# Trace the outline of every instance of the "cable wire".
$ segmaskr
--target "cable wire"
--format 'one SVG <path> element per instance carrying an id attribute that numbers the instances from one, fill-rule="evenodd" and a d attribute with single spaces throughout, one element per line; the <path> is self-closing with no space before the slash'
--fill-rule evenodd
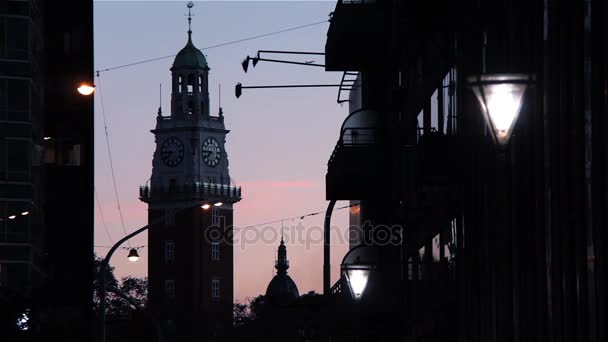
<path id="1" fill-rule="evenodd" d="M 113 182 L 113 186 L 116 199 L 117 207 L 119 212 L 121 223 L 122 228 L 125 235 L 127 235 L 127 232 L 125 226 L 119 197 L 117 187 L 116 180 L 111 151 L 110 145 L 110 141 L 108 131 L 104 105 L 101 86 L 101 81 L 100 76 L 98 71 L 97 76 L 98 80 L 96 86 L 98 89 L 103 120 L 106 139 L 106 143 L 111 171 L 112 178 Z M 131 246 L 129 241 L 127 241 L 129 247 Z"/>
<path id="2" fill-rule="evenodd" d="M 108 238 L 111 244 L 113 245 L 114 243 L 106 223 L 100 203 L 98 196 L 98 191 L 97 193 L 96 188 L 94 188 L 95 196 L 99 213 Z"/>
<path id="3" fill-rule="evenodd" d="M 248 229 L 270 224 L 282 222 L 286 220 L 292 220 L 299 219 L 301 220 L 307 217 L 313 216 L 326 213 L 324 209 L 323 211 L 320 211 L 302 215 L 295 216 L 290 218 L 277 219 L 277 220 L 245 226 L 243 227 L 236 228 L 232 231 L 235 233 L 240 231 L 244 229 Z M 339 207 L 334 209 L 334 211 L 346 209 L 359 205 L 360 204 L 351 204 L 345 206 Z M 111 246 L 97 245 L 93 247 L 100 248 L 111 248 Z M 146 245 L 142 246 L 134 247 L 128 247 L 131 248 L 138 248 L 149 247 Z M 121 247 L 119 248 L 127 249 L 127 247 Z M 162 219 L 156 221 L 162 221 Z"/>
<path id="4" fill-rule="evenodd" d="M 328 20 L 321 21 L 285 29 L 263 34 L 258 35 L 218 44 L 202 48 L 201 50 L 206 50 L 225 46 L 265 37 L 278 34 L 296 30 L 308 27 L 317 25 L 328 22 Z M 103 69 L 97 70 L 97 75 L 99 78 L 99 73 L 133 66 L 137 65 L 169 58 L 176 56 L 176 54 L 169 55 L 140 61 L 117 66 Z"/>

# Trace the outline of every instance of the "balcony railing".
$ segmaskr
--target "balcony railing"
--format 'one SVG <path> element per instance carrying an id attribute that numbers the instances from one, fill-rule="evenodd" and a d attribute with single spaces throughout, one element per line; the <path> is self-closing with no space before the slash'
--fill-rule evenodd
<path id="1" fill-rule="evenodd" d="M 208 183 L 195 183 L 179 186 L 157 186 L 153 187 L 149 186 L 140 186 L 140 199 L 145 200 L 165 199 L 169 198 L 173 199 L 178 198 L 184 199 L 191 198 L 223 198 L 237 202 L 241 199 L 241 187 L 226 184 Z"/>

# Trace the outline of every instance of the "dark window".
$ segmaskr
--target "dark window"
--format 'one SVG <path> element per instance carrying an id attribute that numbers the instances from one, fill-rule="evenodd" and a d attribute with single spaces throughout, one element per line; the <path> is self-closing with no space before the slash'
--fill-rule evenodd
<path id="1" fill-rule="evenodd" d="M 212 242 L 211 247 L 211 259 L 214 261 L 219 261 L 220 259 L 220 243 L 218 242 Z"/>
<path id="2" fill-rule="evenodd" d="M 10 121 L 29 121 L 29 114 L 30 92 L 29 81 L 25 80 L 9 79 L 11 80 L 6 80 L 5 87 L 3 90 L 6 95 L 4 99 L 0 100 L 3 104 L 0 104 L 0 111 L 5 110 L 7 115 L 0 115 L 0 117 L 4 117 Z"/>
<path id="3" fill-rule="evenodd" d="M 220 280 L 218 279 L 212 279 L 211 288 L 211 292 L 212 298 L 220 298 Z"/>
<path id="4" fill-rule="evenodd" d="M 172 240 L 168 240 L 164 242 L 165 248 L 165 263 L 168 264 L 172 264 L 174 263 L 175 251 L 174 243 Z"/>
<path id="5" fill-rule="evenodd" d="M 30 173 L 31 153 L 29 142 L 24 140 L 6 140 L 6 168 L 7 172 L 6 179 L 10 181 L 25 181 L 29 180 Z"/>

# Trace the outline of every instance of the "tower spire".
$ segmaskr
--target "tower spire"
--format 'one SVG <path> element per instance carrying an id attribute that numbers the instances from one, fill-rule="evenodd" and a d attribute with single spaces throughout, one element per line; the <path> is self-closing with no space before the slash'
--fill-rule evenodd
<path id="1" fill-rule="evenodd" d="M 277 270 L 277 274 L 281 275 L 285 275 L 287 274 L 287 270 L 289 267 L 289 263 L 287 257 L 287 252 L 286 247 L 284 242 L 284 238 L 283 231 L 284 231 L 283 220 L 281 222 L 281 240 L 280 244 L 278 248 L 277 259 L 275 267 Z"/>
<path id="2" fill-rule="evenodd" d="M 194 6 L 194 2 L 190 1 L 189 1 L 187 5 L 188 9 L 188 35 L 190 40 L 192 32 L 191 27 L 192 15 L 191 10 Z"/>

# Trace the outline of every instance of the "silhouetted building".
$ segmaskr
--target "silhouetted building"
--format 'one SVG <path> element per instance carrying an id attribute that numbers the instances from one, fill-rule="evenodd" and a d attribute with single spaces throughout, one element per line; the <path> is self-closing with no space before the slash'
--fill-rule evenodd
<path id="1" fill-rule="evenodd" d="M 154 155 L 152 174 L 149 184 L 140 188 L 140 198 L 149 205 L 149 254 L 148 270 L 149 284 L 149 307 L 155 316 L 160 318 L 168 339 L 196 339 L 211 338 L 232 325 L 233 285 L 233 249 L 232 240 L 233 204 L 241 200 L 241 189 L 233 184 L 228 171 L 228 158 L 225 148 L 227 132 L 221 107 L 218 116 L 210 115 L 208 79 L 209 68 L 205 56 L 192 42 L 192 31 L 188 30 L 188 44 L 176 55 L 171 71 L 172 75 L 171 116 L 163 116 L 160 107 L 156 119 L 156 128 L 151 131 L 155 136 L 156 148 Z"/>
<path id="2" fill-rule="evenodd" d="M 75 89 L 80 82 L 93 82 L 93 32 L 92 1 L 65 1 L 61 6 L 42 0 L 9 0 L 0 2 L 0 311 L 17 305 L 20 310 L 29 309 L 29 334 L 53 340 L 74 341 L 89 340 L 92 331 L 93 239 L 93 97 L 79 95 Z M 9 339 L 12 321 L 2 323 Z"/>
<path id="3" fill-rule="evenodd" d="M 605 322 L 608 307 L 606 250 L 608 175 L 607 140 L 608 19 L 606 2 L 549 0 L 459 1 L 339 0 L 331 17 L 326 44 L 326 70 L 344 72 L 344 79 L 358 74 L 358 85 L 351 97 L 351 115 L 346 119 L 327 167 L 327 199 L 361 201 L 355 221 L 368 223 L 372 235 L 376 227 L 397 225 L 405 228 L 404 244 L 377 246 L 380 252 L 377 271 L 384 277 L 382 285 L 375 283 L 377 294 L 394 300 L 383 310 L 400 320 L 398 324 L 366 321 L 367 334 L 378 340 L 382 335 L 397 334 L 415 341 L 604 341 L 607 337 Z M 526 74 L 534 79 L 534 86 L 527 90 L 509 146 L 503 150 L 497 148 L 481 114 L 479 103 L 467 85 L 467 77 L 495 73 Z M 376 122 L 358 120 L 362 115 L 376 115 Z M 342 91 L 350 89 L 353 81 L 343 81 Z M 345 291 L 338 282 L 334 292 Z"/>
<path id="4" fill-rule="evenodd" d="M 270 282 L 267 288 L 265 297 L 268 303 L 281 306 L 294 303 L 299 298 L 299 292 L 297 286 L 290 276 L 286 273 L 289 267 L 289 262 L 287 258 L 287 250 L 282 237 L 279 247 L 278 246 L 277 258 L 275 265 L 277 272 Z"/>

